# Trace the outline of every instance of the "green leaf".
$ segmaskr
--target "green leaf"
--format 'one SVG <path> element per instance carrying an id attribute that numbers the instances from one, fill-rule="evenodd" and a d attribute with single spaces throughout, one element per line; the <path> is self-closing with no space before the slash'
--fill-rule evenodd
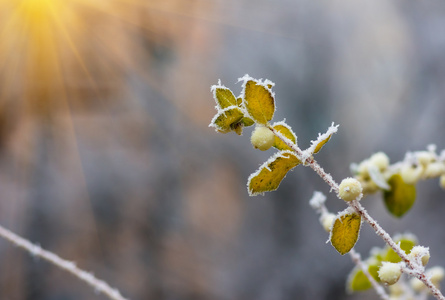
<path id="1" fill-rule="evenodd" d="M 252 80 L 248 80 L 246 77 L 244 87 L 244 104 L 248 112 L 254 121 L 258 122 L 257 123 L 265 125 L 272 119 L 275 111 L 275 106 L 274 97 L 270 89 L 259 82 Z"/>
<path id="2" fill-rule="evenodd" d="M 283 122 L 274 123 L 272 127 L 283 135 L 295 144 L 296 144 L 296 137 L 289 125 Z M 292 151 L 292 149 L 276 136 L 275 135 L 275 139 L 273 147 L 274 147 L 280 150 L 287 150 Z"/>
<path id="3" fill-rule="evenodd" d="M 348 292 L 353 292 L 364 291 L 370 289 L 372 286 L 371 282 L 361 269 L 357 267 L 355 267 L 351 272 L 349 276 L 348 277 L 347 284 L 347 288 Z M 380 264 L 373 264 L 368 266 L 368 271 L 373 278 L 378 282 L 380 281 L 379 277 L 378 276 L 378 271 L 380 267 Z"/>
<path id="4" fill-rule="evenodd" d="M 254 125 L 255 123 L 251 118 L 245 117 L 240 121 L 242 122 L 243 126 L 248 127 Z"/>
<path id="5" fill-rule="evenodd" d="M 227 133 L 233 130 L 237 130 L 237 124 L 241 121 L 244 116 L 240 108 L 236 106 L 230 106 L 218 112 L 214 117 L 211 122 L 209 126 L 217 128 L 215 129 L 222 133 Z"/>
<path id="6" fill-rule="evenodd" d="M 259 168 L 255 173 L 251 174 L 248 180 L 247 184 L 249 193 L 251 196 L 261 194 L 268 191 L 272 191 L 276 190 L 281 182 L 288 172 L 296 166 L 301 163 L 299 159 L 290 151 L 280 151 L 274 155 Z"/>
<path id="7" fill-rule="evenodd" d="M 403 235 L 398 238 L 395 238 L 394 241 L 400 245 L 401 249 L 405 251 L 406 255 L 410 253 L 412 248 L 417 244 L 417 241 L 415 237 L 411 235 Z M 388 247 L 387 248 L 387 252 L 384 258 L 384 262 L 385 261 L 396 263 L 400 262 L 402 260 L 399 256 L 392 248 Z"/>
<path id="8" fill-rule="evenodd" d="M 381 281 L 379 277 L 378 272 L 380 268 L 381 264 L 381 262 L 377 263 L 379 264 L 375 264 L 369 265 L 368 270 L 368 271 L 373 278 L 378 282 L 380 282 Z"/>
<path id="9" fill-rule="evenodd" d="M 384 201 L 387 208 L 391 214 L 397 217 L 402 217 L 411 208 L 415 201 L 416 195 L 416 189 L 414 185 L 406 184 L 402 178 L 399 174 L 395 174 L 389 179 L 388 183 L 391 189 L 388 191 L 384 191 Z"/>
<path id="10" fill-rule="evenodd" d="M 358 239 L 361 225 L 361 216 L 353 211 L 352 209 L 348 208 L 346 210 L 339 214 L 334 222 L 331 232 L 330 237 L 330 241 L 333 247 L 342 255 L 348 253 L 354 246 Z"/>
<path id="11" fill-rule="evenodd" d="M 212 86 L 212 90 L 214 94 L 214 98 L 219 108 L 224 109 L 230 106 L 236 106 L 237 104 L 237 100 L 231 90 L 219 84 L 219 85 Z"/>
<path id="12" fill-rule="evenodd" d="M 347 288 L 348 292 L 352 292 L 363 291 L 367 290 L 372 287 L 372 285 L 368 278 L 366 276 L 361 269 L 357 268 L 354 268 L 348 277 L 347 284 Z"/>

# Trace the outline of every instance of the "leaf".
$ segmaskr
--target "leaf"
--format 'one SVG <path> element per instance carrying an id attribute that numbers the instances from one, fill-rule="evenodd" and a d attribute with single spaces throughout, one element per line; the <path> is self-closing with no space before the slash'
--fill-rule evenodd
<path id="1" fill-rule="evenodd" d="M 295 144 L 296 144 L 296 137 L 291 128 L 286 123 L 282 122 L 280 122 L 273 124 L 273 128 L 279 132 Z M 280 150 L 288 150 L 292 151 L 292 149 L 287 145 L 281 139 L 276 136 L 275 135 L 275 139 L 273 147 L 274 147 Z"/>
<path id="2" fill-rule="evenodd" d="M 243 126 L 248 127 L 254 125 L 255 123 L 251 118 L 245 117 L 240 121 L 242 122 Z"/>
<path id="3" fill-rule="evenodd" d="M 352 292 L 363 291 L 367 290 L 373 286 L 362 270 L 358 268 L 354 268 L 348 277 L 347 284 L 347 288 L 348 292 Z"/>
<path id="4" fill-rule="evenodd" d="M 388 183 L 391 189 L 388 191 L 384 191 L 384 201 L 387 208 L 391 214 L 397 217 L 401 217 L 411 208 L 415 201 L 416 195 L 416 189 L 414 185 L 406 184 L 402 178 L 399 174 L 395 174 L 389 179 Z"/>
<path id="5" fill-rule="evenodd" d="M 378 275 L 378 272 L 381 265 L 381 262 L 377 263 L 379 264 L 375 264 L 369 265 L 368 270 L 368 271 L 373 278 L 378 282 L 380 282 L 381 281 Z"/>
<path id="6" fill-rule="evenodd" d="M 257 123 L 265 125 L 272 119 L 275 111 L 275 106 L 274 97 L 271 91 L 268 87 L 263 85 L 259 82 L 252 80 L 246 80 L 244 88 L 244 102 L 246 109 L 250 115 Z"/>
<path id="7" fill-rule="evenodd" d="M 233 130 L 237 131 L 236 130 L 236 124 L 240 122 L 244 116 L 240 108 L 234 106 L 230 106 L 218 112 L 214 117 L 211 122 L 209 126 L 214 127 L 221 133 L 227 133 Z"/>
<path id="8" fill-rule="evenodd" d="M 231 90 L 221 85 L 216 85 L 211 87 L 214 94 L 214 98 L 218 106 L 222 109 L 224 109 L 230 106 L 234 106 L 237 105 L 237 100 Z"/>
<path id="9" fill-rule="evenodd" d="M 326 138 L 320 141 L 315 148 L 313 153 L 315 154 L 319 152 L 324 145 L 329 141 L 332 135 L 332 134 L 330 135 Z"/>
<path id="10" fill-rule="evenodd" d="M 368 278 L 360 268 L 357 267 L 353 269 L 348 277 L 347 284 L 347 288 L 348 292 L 351 292 L 364 291 L 369 289 L 373 286 Z M 380 281 L 380 280 L 378 276 L 378 271 L 380 266 L 375 264 L 373 264 L 368 266 L 368 271 L 373 278 L 378 282 Z"/>
<path id="11" fill-rule="evenodd" d="M 404 235 L 399 238 L 395 238 L 394 241 L 400 245 L 401 249 L 405 251 L 406 255 L 410 253 L 412 248 L 417 244 L 417 240 L 413 237 L 409 235 Z M 385 261 L 396 263 L 400 262 L 402 260 L 398 254 L 391 248 L 388 247 L 387 252 L 384 258 L 384 262 Z"/>
<path id="12" fill-rule="evenodd" d="M 248 180 L 247 186 L 248 186 L 249 195 L 254 196 L 268 191 L 272 191 L 276 190 L 281 182 L 288 172 L 296 166 L 301 163 L 299 159 L 290 151 L 281 151 L 272 156 L 269 160 L 264 163 L 255 173 L 251 174 Z"/>
<path id="13" fill-rule="evenodd" d="M 331 232 L 330 237 L 330 241 L 333 247 L 342 255 L 348 253 L 354 246 L 358 239 L 361 225 L 361 216 L 356 213 L 351 209 L 347 208 L 346 210 L 339 214 L 334 222 Z"/>
<path id="14" fill-rule="evenodd" d="M 334 123 L 332 123 L 330 127 L 328 129 L 324 134 L 319 134 L 317 140 L 311 142 L 311 146 L 308 149 L 304 150 L 311 154 L 315 154 L 319 152 L 324 145 L 329 141 L 333 134 L 337 132 L 338 130 L 338 126 L 340 125 L 334 125 Z"/>

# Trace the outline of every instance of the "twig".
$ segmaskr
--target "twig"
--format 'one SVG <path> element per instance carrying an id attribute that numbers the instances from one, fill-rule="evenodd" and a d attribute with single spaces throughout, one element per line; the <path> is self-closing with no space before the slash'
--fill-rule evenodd
<path id="1" fill-rule="evenodd" d="M 354 263 L 361 269 L 364 274 L 368 279 L 378 295 L 379 295 L 381 299 L 385 300 L 389 300 L 390 299 L 388 295 L 382 286 L 378 283 L 376 281 L 372 275 L 371 275 L 366 267 L 366 266 L 362 261 L 359 253 L 358 253 L 353 249 L 351 249 L 349 253 L 350 256 Z"/>
<path id="2" fill-rule="evenodd" d="M 357 267 L 361 269 L 363 273 L 368 279 L 378 295 L 379 295 L 381 299 L 386 300 L 390 299 L 383 287 L 378 283 L 374 279 L 369 272 L 365 263 L 361 259 L 361 255 L 352 248 L 349 253 L 350 257 Z M 316 210 L 316 212 L 320 214 L 320 220 L 322 223 L 323 216 L 328 216 L 329 212 L 325 204 L 326 196 L 320 192 L 314 192 L 313 196 L 309 202 L 312 208 Z"/>
<path id="3" fill-rule="evenodd" d="M 111 287 L 105 281 L 98 279 L 90 273 L 78 268 L 75 263 L 64 259 L 53 253 L 45 250 L 5 228 L 0 225 L 0 236 L 17 246 L 27 251 L 32 255 L 43 259 L 56 266 L 57 267 L 70 273 L 79 279 L 85 282 L 95 289 L 96 291 L 104 294 L 113 300 L 129 300 L 122 296 L 118 290 Z"/>
<path id="4" fill-rule="evenodd" d="M 441 300 L 445 300 L 445 298 L 440 291 L 425 274 L 423 270 L 417 266 L 417 264 L 411 261 L 403 250 L 393 240 L 387 232 L 372 218 L 358 201 L 355 200 L 348 203 L 356 212 L 362 216 L 362 217 L 387 244 L 389 246 L 400 256 L 410 270 L 411 270 L 410 275 L 414 276 L 423 282 L 437 299 Z M 309 166 L 331 187 L 331 191 L 338 193 L 339 186 L 333 179 L 331 175 L 324 171 L 324 170 L 315 160 L 312 156 L 309 156 L 295 144 L 270 125 L 267 127 L 280 139 L 294 151 L 299 159 L 302 160 L 302 165 Z"/>

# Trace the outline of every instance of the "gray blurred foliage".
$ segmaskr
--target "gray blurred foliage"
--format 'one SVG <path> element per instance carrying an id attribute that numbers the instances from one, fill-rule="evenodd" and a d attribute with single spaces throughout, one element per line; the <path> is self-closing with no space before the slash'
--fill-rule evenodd
<path id="1" fill-rule="evenodd" d="M 0 115 L 1 148 L 0 167 L 0 221 L 3 225 L 103 278 L 131 299 L 218 299 L 222 300 L 353 299 L 378 299 L 373 291 L 346 296 L 345 280 L 353 265 L 348 256 L 341 257 L 326 241 L 328 237 L 307 202 L 315 190 L 330 190 L 309 168 L 298 167 L 286 177 L 278 191 L 254 198 L 247 197 L 246 178 L 273 152 L 261 153 L 249 145 L 250 128 L 246 129 L 243 137 L 217 134 L 208 125 L 215 112 L 209 86 L 220 80 L 237 94 L 241 88 L 236 79 L 247 73 L 256 78 L 267 78 L 275 82 L 277 110 L 274 121 L 286 120 L 297 134 L 300 146 L 304 148 L 333 122 L 340 124 L 339 131 L 317 156 L 318 161 L 337 181 L 349 175 L 349 163 L 362 161 L 376 151 L 385 151 L 393 162 L 402 159 L 406 151 L 424 149 L 428 143 L 436 143 L 439 149 L 445 149 L 445 3 L 439 0 L 407 1 L 368 0 L 298 1 L 175 1 L 123 5 L 133 23 L 114 19 L 124 29 L 118 38 L 99 13 L 85 12 L 93 28 L 115 43 L 118 54 L 102 61 L 102 53 L 115 50 L 99 48 L 98 35 L 84 35 L 83 54 L 93 80 L 99 87 L 91 86 L 79 66 L 76 75 L 64 77 L 68 92 L 63 105 L 33 103 L 34 109 L 20 110 L 4 101 Z M 0 240 L 0 299 L 22 300 L 106 299 L 72 277 Z M 384 210 L 380 195 L 368 197 L 362 203 L 390 234 L 407 230 L 417 235 L 421 244 L 431 248 L 431 265 L 445 265 L 445 237 L 442 233 L 445 194 L 434 180 L 419 184 L 417 204 L 402 220 L 395 220 Z M 366 258 L 371 246 L 384 246 L 368 227 L 364 226 L 356 248 Z M 326 204 L 334 213 L 346 206 L 331 193 Z M 7 85 L 8 70 L 2 67 L 0 87 Z M 59 94 L 55 91 L 54 103 L 60 103 Z"/>

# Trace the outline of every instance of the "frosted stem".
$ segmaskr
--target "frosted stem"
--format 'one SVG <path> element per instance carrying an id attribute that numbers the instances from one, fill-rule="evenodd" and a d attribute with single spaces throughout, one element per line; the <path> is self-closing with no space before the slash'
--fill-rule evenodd
<path id="1" fill-rule="evenodd" d="M 403 250 L 397 245 L 386 231 L 372 218 L 358 201 L 355 200 L 348 203 L 357 213 L 361 215 L 364 220 L 373 228 L 377 235 L 381 237 L 387 244 L 390 247 L 400 256 L 407 266 L 413 272 L 409 274 L 414 276 L 423 282 L 429 289 L 434 297 L 441 300 L 445 300 L 445 298 L 440 291 L 425 274 L 423 270 L 414 262 L 412 262 Z M 338 194 L 338 185 L 334 180 L 331 175 L 324 171 L 324 170 L 315 160 L 312 156 L 308 156 L 295 144 L 271 126 L 268 124 L 268 128 L 280 139 L 294 151 L 299 159 L 302 160 L 302 165 L 309 166 L 331 187 L 331 190 Z"/>
<path id="2" fill-rule="evenodd" d="M 0 226 L 0 236 L 17 246 L 27 251 L 32 255 L 43 259 L 59 268 L 68 272 L 93 287 L 95 291 L 102 293 L 112 300 L 128 300 L 122 296 L 118 290 L 111 287 L 104 281 L 98 279 L 90 273 L 80 269 L 73 262 L 65 260 L 53 253 L 45 250 L 38 246 L 12 232 L 4 227 Z"/>
<path id="3" fill-rule="evenodd" d="M 278 131 L 270 125 L 266 126 L 273 132 L 275 136 L 276 136 L 280 139 L 296 153 L 298 158 L 301 160 L 303 156 L 303 151 L 294 143 L 289 139 L 283 135 Z"/>
<path id="4" fill-rule="evenodd" d="M 445 300 L 445 298 L 440 291 L 431 281 L 425 274 L 423 270 L 414 262 L 409 259 L 408 255 L 401 249 L 399 245 L 395 243 L 387 232 L 372 218 L 361 204 L 357 201 L 350 202 L 350 206 L 354 208 L 363 218 L 386 243 L 397 253 L 406 264 L 408 268 L 412 272 L 407 272 L 407 269 L 405 267 L 404 272 L 421 280 L 429 289 L 434 296 L 438 299 Z"/>
<path id="5" fill-rule="evenodd" d="M 355 263 L 357 267 L 361 269 L 363 273 L 368 279 L 378 295 L 379 295 L 381 299 L 386 300 L 390 299 L 383 287 L 378 283 L 375 280 L 371 275 L 368 270 L 366 264 L 364 264 L 359 253 L 358 253 L 352 248 L 349 253 L 351 260 Z M 310 204 L 321 216 L 329 214 L 329 212 L 325 204 L 326 197 L 320 192 L 314 192 L 313 196 L 309 202 Z"/>
<path id="6" fill-rule="evenodd" d="M 364 274 L 368 279 L 373 287 L 380 298 L 384 300 L 388 300 L 390 299 L 388 295 L 382 286 L 378 284 L 368 271 L 365 264 L 362 261 L 359 253 L 358 253 L 353 249 L 351 249 L 349 253 L 353 262 L 361 269 Z"/>

